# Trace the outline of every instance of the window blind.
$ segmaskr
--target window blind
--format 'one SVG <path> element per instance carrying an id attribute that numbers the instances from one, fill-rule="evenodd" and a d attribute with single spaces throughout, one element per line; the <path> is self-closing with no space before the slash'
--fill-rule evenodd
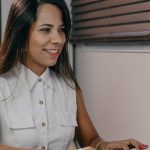
<path id="1" fill-rule="evenodd" d="M 71 7 L 72 5 L 72 28 L 71 41 L 74 43 L 78 42 L 81 43 L 95 43 L 103 41 L 148 41 L 150 38 L 150 1 L 148 0 L 72 0 Z"/>

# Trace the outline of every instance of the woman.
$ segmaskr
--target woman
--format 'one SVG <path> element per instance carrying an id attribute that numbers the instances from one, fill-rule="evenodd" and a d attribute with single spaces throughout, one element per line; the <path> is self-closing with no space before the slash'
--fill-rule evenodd
<path id="1" fill-rule="evenodd" d="M 147 145 L 143 145 L 139 141 L 132 139 L 122 141 L 108 142 L 104 141 L 98 134 L 90 120 L 84 105 L 82 94 L 69 63 L 67 48 L 71 26 L 68 8 L 63 0 L 15 0 L 12 5 L 10 11 L 3 42 L 1 46 L 0 57 L 1 62 L 0 67 L 0 144 L 0 150 L 32 150 L 36 149 L 49 150 L 67 150 L 74 137 L 75 136 L 84 150 L 99 150 L 118 149 L 129 150 L 128 145 L 133 146 L 138 150 L 147 148 Z"/>

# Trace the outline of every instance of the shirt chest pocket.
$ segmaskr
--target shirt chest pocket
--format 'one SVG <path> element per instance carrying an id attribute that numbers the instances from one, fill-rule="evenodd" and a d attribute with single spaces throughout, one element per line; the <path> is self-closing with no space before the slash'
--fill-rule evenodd
<path id="1" fill-rule="evenodd" d="M 77 125 L 76 118 L 76 114 L 74 113 L 63 112 L 61 113 L 57 113 L 58 129 L 59 129 L 61 134 L 60 137 L 62 136 L 62 138 L 63 138 L 70 141 L 71 140 L 73 139 L 74 135 L 75 128 Z"/>
<path id="2" fill-rule="evenodd" d="M 13 139 L 14 141 L 15 139 L 16 145 L 17 145 L 21 147 L 36 147 L 37 145 L 37 141 L 38 141 L 37 139 L 38 135 L 37 137 L 37 132 L 34 124 L 32 116 L 29 114 L 12 114 L 14 115 L 9 115 L 7 118 L 7 122 L 9 130 L 11 130 L 12 135 Z"/>
<path id="3" fill-rule="evenodd" d="M 65 126 L 68 127 L 66 126 L 70 127 L 68 126 L 72 127 L 76 127 L 77 125 L 76 117 L 76 113 L 74 112 L 69 112 L 71 113 L 67 112 L 60 112 L 56 114 L 57 120 L 60 126 L 65 127 Z"/>
<path id="4" fill-rule="evenodd" d="M 7 122 L 8 122 L 8 126 L 10 129 L 17 130 L 22 130 L 20 129 L 24 130 L 22 129 L 34 128 L 34 124 L 33 121 L 32 116 L 28 114 L 28 115 L 17 114 L 15 115 L 16 114 L 9 116 Z"/>
<path id="5" fill-rule="evenodd" d="M 54 124 L 56 125 L 50 126 L 49 130 L 50 132 L 49 137 L 50 141 L 50 145 L 52 149 L 56 149 L 57 148 L 59 150 L 64 149 L 68 149 L 68 147 L 73 139 L 74 138 L 75 128 L 77 126 L 76 117 L 76 113 L 72 113 L 72 112 L 70 113 L 66 111 L 62 111 L 62 112 L 55 111 L 56 122 Z"/>

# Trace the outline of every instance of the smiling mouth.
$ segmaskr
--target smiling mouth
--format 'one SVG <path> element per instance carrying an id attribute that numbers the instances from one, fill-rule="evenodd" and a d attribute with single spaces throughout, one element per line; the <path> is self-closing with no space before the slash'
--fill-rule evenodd
<path id="1" fill-rule="evenodd" d="M 55 54 L 59 52 L 59 50 L 57 49 L 42 49 L 45 51 L 49 53 Z"/>

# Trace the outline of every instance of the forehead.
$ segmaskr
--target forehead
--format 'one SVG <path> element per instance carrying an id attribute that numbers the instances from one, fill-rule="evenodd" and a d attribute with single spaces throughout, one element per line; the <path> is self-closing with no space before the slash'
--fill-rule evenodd
<path id="1" fill-rule="evenodd" d="M 50 4 L 44 4 L 40 6 L 39 7 L 37 13 L 37 18 L 36 22 L 37 24 L 42 23 L 49 23 L 62 24 L 63 22 L 63 16 L 62 12 L 57 6 Z"/>

